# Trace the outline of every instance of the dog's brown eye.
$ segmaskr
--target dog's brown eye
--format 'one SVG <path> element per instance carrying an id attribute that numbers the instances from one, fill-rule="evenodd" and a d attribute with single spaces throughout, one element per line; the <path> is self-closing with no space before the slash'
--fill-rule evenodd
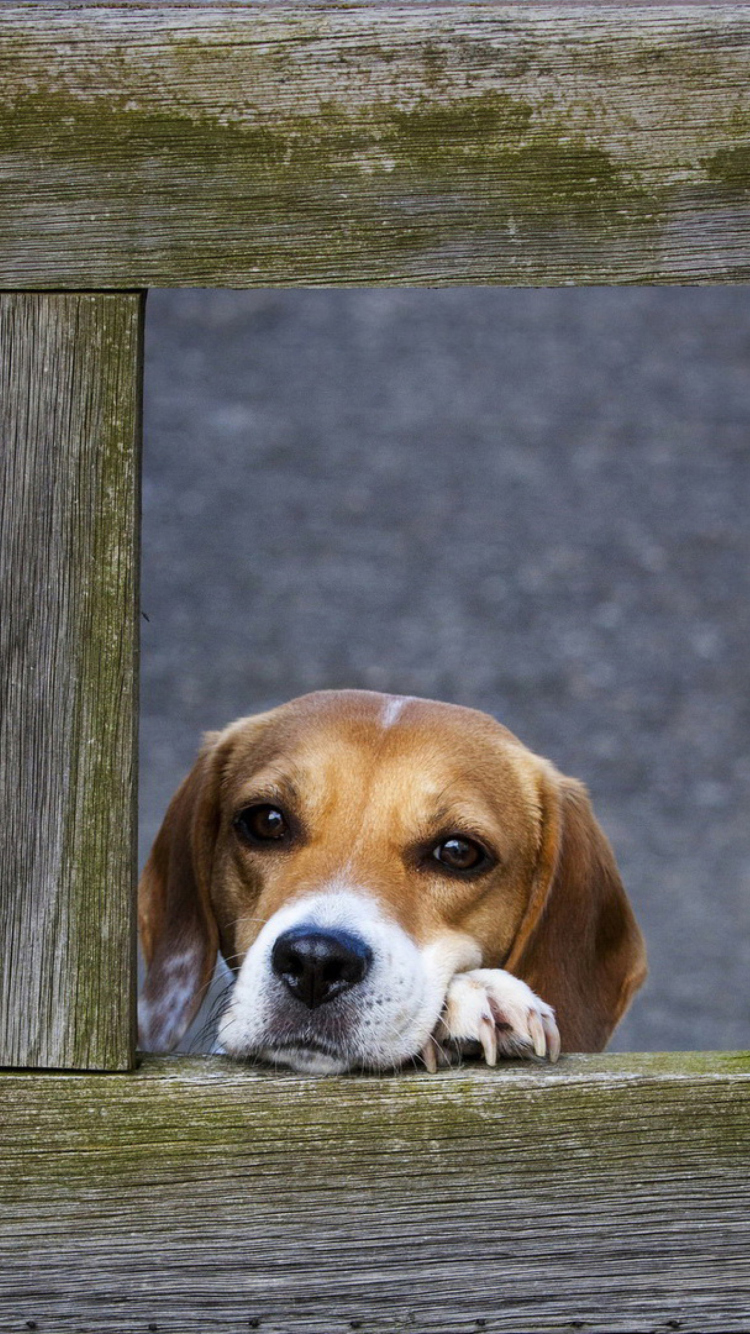
<path id="1" fill-rule="evenodd" d="M 234 826 L 245 839 L 252 842 L 280 841 L 289 833 L 288 825 L 283 812 L 270 804 L 258 804 L 241 810 L 234 820 Z"/>
<path id="2" fill-rule="evenodd" d="M 432 854 L 435 859 L 452 870 L 459 871 L 467 871 L 476 869 L 488 859 L 482 847 L 471 840 L 455 836 L 444 841 L 435 847 Z"/>

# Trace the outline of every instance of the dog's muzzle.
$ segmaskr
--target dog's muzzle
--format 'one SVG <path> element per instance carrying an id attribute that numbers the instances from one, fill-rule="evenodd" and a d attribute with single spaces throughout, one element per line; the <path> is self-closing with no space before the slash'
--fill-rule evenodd
<path id="1" fill-rule="evenodd" d="M 218 1032 L 219 1045 L 230 1055 L 240 1059 L 257 1059 L 307 1072 L 332 1073 L 352 1069 L 394 1069 L 418 1053 L 438 1019 L 450 973 L 445 974 L 392 919 L 384 915 L 370 894 L 346 888 L 314 893 L 282 907 L 266 922 L 242 963 Z"/>

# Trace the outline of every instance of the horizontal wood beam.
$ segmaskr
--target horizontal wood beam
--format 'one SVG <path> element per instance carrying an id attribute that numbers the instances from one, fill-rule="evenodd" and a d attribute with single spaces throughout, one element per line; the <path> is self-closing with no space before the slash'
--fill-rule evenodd
<path id="1" fill-rule="evenodd" d="M 277 1334 L 329 1334 L 333 1331 L 528 1334 L 545 1330 L 746 1332 L 750 1298 L 750 1185 L 747 1168 L 750 1137 L 750 1054 L 567 1057 L 555 1068 L 509 1063 L 494 1071 L 472 1066 L 435 1075 L 309 1079 L 244 1069 L 221 1058 L 147 1060 L 135 1075 L 81 1076 L 18 1073 L 0 1076 L 0 1331 L 94 1332 L 263 1330 Z"/>
<path id="2" fill-rule="evenodd" d="M 0 12 L 0 284 L 6 287 L 119 288 L 176 285 L 681 283 L 747 280 L 750 275 L 750 6 L 737 5 L 422 3 L 152 4 L 10 4 Z"/>

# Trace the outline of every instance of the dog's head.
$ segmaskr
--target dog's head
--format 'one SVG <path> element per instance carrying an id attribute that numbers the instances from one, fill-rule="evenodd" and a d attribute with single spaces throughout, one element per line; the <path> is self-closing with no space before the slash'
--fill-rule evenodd
<path id="1" fill-rule="evenodd" d="M 396 1067 L 419 1051 L 436 1025 L 452 975 L 479 966 L 508 968 L 555 1008 L 565 1050 L 600 1050 L 645 974 L 645 950 L 607 841 L 595 820 L 584 788 L 532 753 L 490 716 L 458 706 L 362 691 L 317 692 L 208 736 L 194 768 L 171 802 L 139 887 L 139 917 L 148 973 L 140 1008 L 141 1041 L 146 1050 L 167 1051 L 178 1042 L 199 1006 L 220 949 L 237 979 L 218 1034 L 223 1048 L 234 1057 L 257 1056 L 302 1070 Z"/>

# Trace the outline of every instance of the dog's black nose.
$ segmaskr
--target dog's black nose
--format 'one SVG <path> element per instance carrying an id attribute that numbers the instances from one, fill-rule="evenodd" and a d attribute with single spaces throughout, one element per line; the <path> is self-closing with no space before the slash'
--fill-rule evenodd
<path id="1" fill-rule="evenodd" d="M 372 964 L 372 952 L 362 939 L 345 931 L 317 929 L 310 925 L 299 925 L 281 934 L 274 944 L 271 956 L 272 969 L 294 996 L 312 1010 L 326 1003 L 363 980 Z"/>

